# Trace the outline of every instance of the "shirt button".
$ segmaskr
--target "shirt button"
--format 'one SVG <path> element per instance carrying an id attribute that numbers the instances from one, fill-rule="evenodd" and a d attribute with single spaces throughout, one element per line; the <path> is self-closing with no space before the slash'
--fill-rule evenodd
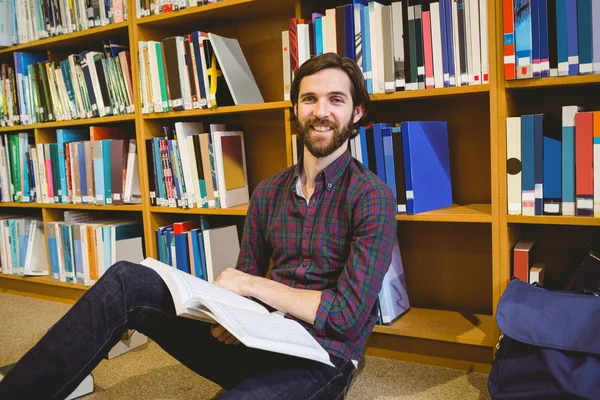
<path id="1" fill-rule="evenodd" d="M 304 200 L 300 200 L 300 204 L 304 204 Z"/>
<path id="2" fill-rule="evenodd" d="M 332 184 L 330 183 L 328 183 L 327 186 L 330 190 L 332 188 Z"/>
<path id="3" fill-rule="evenodd" d="M 308 232 L 307 234 L 306 232 L 304 235 L 305 238 L 308 238 L 309 236 Z"/>

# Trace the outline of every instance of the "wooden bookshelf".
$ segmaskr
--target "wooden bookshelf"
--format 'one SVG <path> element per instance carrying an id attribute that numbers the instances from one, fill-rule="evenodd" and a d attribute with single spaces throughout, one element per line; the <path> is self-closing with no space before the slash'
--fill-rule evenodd
<path id="1" fill-rule="evenodd" d="M 87 30 L 75 32 L 68 34 L 60 35 L 5 48 L 0 48 L 0 59 L 7 55 L 11 55 L 15 51 L 36 51 L 54 49 L 58 48 L 65 49 L 74 46 L 76 47 L 85 44 L 91 43 L 95 41 L 101 41 L 118 37 L 126 36 L 131 21 L 124 21 L 119 23 L 96 27 Z"/>
<path id="2" fill-rule="evenodd" d="M 69 127 L 86 126 L 106 124 L 112 124 L 126 122 L 133 122 L 136 118 L 136 114 L 128 114 L 124 115 L 110 116 L 95 118 L 78 119 L 74 120 L 58 121 L 25 125 L 21 125 L 0 127 L 0 133 L 9 132 L 15 132 L 19 131 L 21 132 L 36 129 L 57 129 Z"/>
<path id="3" fill-rule="evenodd" d="M 371 95 L 371 119 L 376 122 L 398 122 L 412 120 L 444 120 L 448 122 L 453 206 L 415 215 L 396 215 L 398 234 L 412 309 L 392 325 L 376 327 L 368 345 L 367 354 L 473 370 L 488 370 L 499 331 L 494 319 L 497 304 L 510 278 L 511 250 L 518 239 L 537 234 L 544 239 L 543 245 L 550 247 L 552 236 L 563 235 L 568 246 L 575 247 L 600 221 L 581 217 L 528 217 L 507 215 L 506 188 L 506 117 L 550 110 L 571 102 L 600 111 L 600 97 L 596 95 L 600 75 L 592 75 L 503 81 L 503 62 L 502 1 L 488 1 L 489 84 Z M 0 128 L 0 133 L 34 131 L 37 140 L 51 141 L 56 128 L 105 124 L 123 125 L 134 129 L 137 142 L 162 135 L 161 125 L 181 120 L 209 123 L 241 123 L 244 127 L 249 186 L 251 193 L 261 180 L 292 165 L 291 135 L 297 131 L 291 117 L 291 102 L 283 100 L 281 46 L 281 31 L 287 29 L 291 17 L 310 18 L 311 13 L 348 3 L 342 0 L 324 2 L 315 0 L 225 0 L 221 2 L 161 15 L 136 19 L 134 1 L 129 2 L 129 21 L 118 24 L 51 38 L 0 50 L 0 60 L 11 60 L 13 51 L 47 50 L 59 55 L 96 46 L 99 41 L 114 38 L 129 42 L 136 114 Z M 210 109 L 141 115 L 139 103 L 137 48 L 140 40 L 160 40 L 169 36 L 186 34 L 199 29 L 238 39 L 266 103 Z M 142 195 L 142 204 L 118 206 L 0 203 L 5 212 L 41 213 L 45 223 L 57 219 L 64 210 L 75 209 L 131 213 L 144 221 L 146 255 L 156 257 L 155 228 L 195 216 L 230 220 L 242 225 L 248 204 L 226 209 L 185 209 L 150 206 L 149 196 Z M 11 277 L 0 275 L 0 290 L 74 302 L 85 290 L 85 286 L 57 283 L 49 278 Z M 148 169 L 145 146 L 138 146 L 141 194 L 148 194 Z"/>
<path id="4" fill-rule="evenodd" d="M 404 315 L 390 325 L 378 325 L 374 328 L 374 332 L 390 335 L 403 336 L 424 339 L 488 347 L 494 347 L 498 340 L 494 335 L 494 316 L 468 312 L 439 310 L 413 307 Z"/>

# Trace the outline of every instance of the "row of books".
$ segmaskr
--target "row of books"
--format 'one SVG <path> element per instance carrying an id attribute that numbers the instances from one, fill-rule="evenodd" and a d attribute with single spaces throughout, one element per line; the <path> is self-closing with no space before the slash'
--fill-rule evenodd
<path id="1" fill-rule="evenodd" d="M 452 187 L 450 169 L 450 157 L 448 143 L 448 130 L 446 121 L 410 121 L 399 123 L 376 123 L 360 128 L 360 134 L 350 141 L 350 150 L 353 157 L 379 176 L 392 190 L 397 200 L 397 213 L 415 214 L 445 207 L 452 205 Z M 293 162 L 297 162 L 298 152 L 303 153 L 302 144 L 294 134 L 292 138 Z"/>
<path id="2" fill-rule="evenodd" d="M 222 0 L 150 0 L 136 0 L 136 10 L 137 18 L 141 18 L 153 15 L 158 15 L 181 10 L 189 8 L 224 1 Z"/>
<path id="3" fill-rule="evenodd" d="M 1 64 L 1 80 L 6 83 L 0 91 L 0 126 L 6 126 L 97 117 L 111 115 L 130 114 L 134 112 L 133 93 L 130 58 L 127 48 L 111 41 L 104 44 L 104 53 L 90 51 L 69 55 L 67 59 L 59 62 L 47 61 L 44 53 L 34 53 L 14 52 L 15 65 Z"/>
<path id="4" fill-rule="evenodd" d="M 536 114 L 507 118 L 507 177 L 508 215 L 556 215 L 600 217 L 600 139 L 600 111 L 583 111 L 579 106 L 563 106 L 561 119 L 550 114 Z"/>
<path id="5" fill-rule="evenodd" d="M 163 126 L 164 138 L 155 137 L 146 141 L 146 153 L 148 166 L 151 204 L 166 207 L 197 208 L 227 208 L 249 202 L 249 193 L 243 131 L 237 126 L 228 126 L 221 124 L 211 124 L 207 134 L 202 123 L 178 122 L 173 126 Z"/>
<path id="6" fill-rule="evenodd" d="M 197 31 L 184 36 L 175 36 L 166 38 L 161 41 L 138 41 L 139 66 L 139 76 L 142 112 L 143 114 L 217 107 L 221 106 L 260 103 L 264 101 L 237 40 L 223 37 L 210 33 Z"/>
<path id="7" fill-rule="evenodd" d="M 504 59 L 505 79 L 516 79 L 576 75 L 581 74 L 600 73 L 600 2 L 594 0 L 503 0 Z"/>
<path id="8" fill-rule="evenodd" d="M 65 213 L 64 221 L 51 222 L 46 225 L 48 251 L 50 262 L 50 274 L 52 279 L 63 282 L 83 284 L 90 287 L 114 264 L 118 261 L 127 261 L 138 263 L 144 259 L 143 236 L 143 224 L 138 221 L 130 221 L 98 219 L 90 213 L 71 211 Z"/>
<path id="9" fill-rule="evenodd" d="M 60 129 L 56 131 L 57 143 L 35 143 L 31 134 L 25 133 L 5 135 L 0 147 L 0 202 L 25 202 L 75 204 L 117 205 L 127 203 L 134 204 L 141 203 L 136 143 L 135 139 L 127 139 L 123 132 L 113 128 L 99 127 L 90 127 L 90 129 Z"/>
<path id="10" fill-rule="evenodd" d="M 199 220 L 188 220 L 157 228 L 156 236 L 159 261 L 209 282 L 213 282 L 225 269 L 236 267 L 240 249 L 237 227 L 233 225 L 214 227 L 210 227 L 206 217 Z"/>
<path id="11" fill-rule="evenodd" d="M 290 19 L 289 29 L 282 33 L 284 80 L 284 98 L 289 99 L 290 84 L 299 66 L 313 55 L 331 52 L 354 59 L 363 71 L 369 93 L 379 93 L 489 83 L 487 9 L 487 0 L 443 0 L 427 4 L 409 5 L 407 0 L 394 2 L 389 5 L 382 5 L 374 1 L 355 0 L 354 3 L 326 10 L 325 14 L 313 13 L 311 21 L 298 18 Z"/>
<path id="12" fill-rule="evenodd" d="M 39 251 L 46 248 L 44 233 L 43 222 L 38 218 L 27 217 L 16 215 L 0 215 L 0 272 L 6 274 L 38 276 L 48 275 L 48 262 L 45 251 Z"/>
<path id="13" fill-rule="evenodd" d="M 87 30 L 92 28 L 120 22 L 128 19 L 127 1 L 119 0 L 23 0 L 19 3 L 15 0 L 0 1 L 0 47 L 20 44 L 58 35 Z"/>

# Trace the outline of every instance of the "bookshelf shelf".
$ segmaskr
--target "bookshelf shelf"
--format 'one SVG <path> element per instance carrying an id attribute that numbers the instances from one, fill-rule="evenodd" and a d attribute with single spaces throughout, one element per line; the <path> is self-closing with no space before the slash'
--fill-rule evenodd
<path id="1" fill-rule="evenodd" d="M 491 204 L 471 204 L 469 205 L 453 205 L 453 206 L 413 215 L 401 214 L 396 214 L 396 221 L 412 221 L 435 222 L 447 222 L 470 223 L 492 223 Z"/>
<path id="2" fill-rule="evenodd" d="M 160 213 L 169 214 L 179 214 L 210 215 L 237 216 L 245 216 L 247 212 L 248 204 L 245 204 L 237 206 L 228 208 L 221 209 L 215 208 L 196 208 L 186 209 L 178 208 L 160 207 L 156 206 L 150 207 L 150 212 L 160 214 Z"/>
<path id="3" fill-rule="evenodd" d="M 0 273 L 0 279 L 5 279 L 24 282 L 57 287 L 73 289 L 84 291 L 87 291 L 88 287 L 81 284 L 67 283 L 58 281 L 53 279 L 49 276 L 20 276 L 16 275 L 4 274 Z"/>
<path id="4" fill-rule="evenodd" d="M 124 21 L 119 23 L 93 28 L 87 30 L 70 33 L 71 34 L 60 35 L 0 49 L 0 58 L 11 54 L 15 51 L 25 51 L 46 50 L 54 48 L 65 48 L 73 46 L 78 46 L 84 43 L 91 43 L 108 39 L 112 39 L 118 36 L 126 35 L 129 27 L 129 21 Z"/>
<path id="5" fill-rule="evenodd" d="M 105 124 L 135 121 L 135 114 L 129 114 L 125 115 L 109 116 L 105 117 L 81 119 L 62 121 L 58 121 L 43 123 L 24 125 L 10 126 L 0 127 L 0 133 L 6 132 L 23 131 L 44 128 L 51 129 L 75 126 L 85 126 Z"/>
<path id="6" fill-rule="evenodd" d="M 197 24 L 202 24 L 202 30 L 206 31 L 206 27 L 232 23 L 241 20 L 245 20 L 254 19 L 270 15 L 286 13 L 292 18 L 296 1 L 292 0 L 223 0 L 225 1 L 185 9 L 175 12 L 158 15 L 154 15 L 137 19 L 137 25 L 145 28 L 150 27 L 154 28 L 161 27 L 171 27 L 174 20 L 178 25 Z"/>
<path id="7" fill-rule="evenodd" d="M 376 102 L 423 98 L 436 97 L 442 97 L 483 93 L 489 92 L 490 88 L 490 84 L 486 84 L 482 85 L 476 85 L 446 88 L 440 88 L 405 91 L 390 93 L 384 93 L 372 94 L 370 97 L 372 101 Z"/>
<path id="8" fill-rule="evenodd" d="M 287 101 L 279 101 L 277 102 L 269 102 L 258 104 L 251 104 L 235 106 L 227 106 L 208 109 L 182 111 L 161 113 L 144 114 L 143 118 L 147 120 L 162 119 L 169 119 L 195 117 L 230 114 L 234 114 L 264 112 L 278 110 L 284 110 L 291 107 L 291 102 Z"/>
<path id="9" fill-rule="evenodd" d="M 110 205 L 100 205 L 68 204 L 46 203 L 38 203 L 4 202 L 0 202 L 0 207 L 33 208 L 58 209 L 64 209 L 71 210 L 69 209 L 84 210 L 111 211 L 143 211 L 142 205 L 138 204 Z"/>
<path id="10" fill-rule="evenodd" d="M 600 218 L 588 217 L 566 216 L 533 216 L 511 215 L 507 215 L 507 222 L 519 224 L 532 224 L 555 225 L 589 226 L 600 226 Z"/>
<path id="11" fill-rule="evenodd" d="M 376 325 L 373 332 L 384 334 L 434 340 L 455 343 L 487 347 L 495 346 L 497 338 L 494 333 L 494 317 L 489 315 L 456 311 L 448 311 L 413 307 L 390 326 Z"/>
<path id="12" fill-rule="evenodd" d="M 531 79 L 513 80 L 509 80 L 505 82 L 506 89 L 528 89 L 552 87 L 574 86 L 579 85 L 600 84 L 600 74 L 590 74 L 588 75 L 567 76 L 555 77 L 551 77 Z"/>

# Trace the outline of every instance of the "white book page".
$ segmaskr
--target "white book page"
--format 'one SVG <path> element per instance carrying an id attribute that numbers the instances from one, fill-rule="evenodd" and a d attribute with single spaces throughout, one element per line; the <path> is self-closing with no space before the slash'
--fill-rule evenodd
<path id="1" fill-rule="evenodd" d="M 256 313 L 269 314 L 268 310 L 260 304 L 214 285 L 196 277 L 151 258 L 146 258 L 141 264 L 154 270 L 162 277 L 169 289 L 173 298 L 175 305 L 177 314 L 184 314 L 186 307 L 192 306 L 200 301 L 208 303 L 224 303 L 232 307 L 239 308 L 241 313 L 248 311 L 252 311 Z"/>
<path id="2" fill-rule="evenodd" d="M 260 314 L 246 311 L 220 303 L 210 303 L 209 307 L 220 319 L 221 325 L 247 346 L 274 352 L 315 360 L 333 366 L 330 361 L 329 355 L 313 337 L 296 321 L 284 318 L 274 314 Z"/>

